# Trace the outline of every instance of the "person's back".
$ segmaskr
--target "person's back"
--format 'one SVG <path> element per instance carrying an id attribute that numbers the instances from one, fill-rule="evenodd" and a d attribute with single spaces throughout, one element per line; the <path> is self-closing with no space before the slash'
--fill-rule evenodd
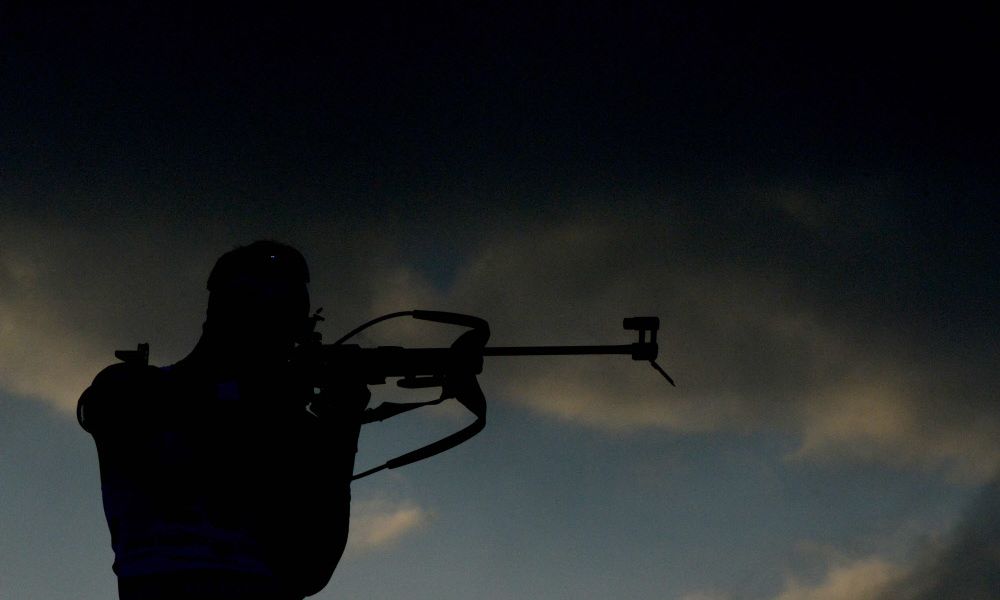
<path id="1" fill-rule="evenodd" d="M 286 355 L 308 324 L 307 272 L 300 254 L 274 243 L 258 243 L 229 253 L 220 260 L 210 277 L 210 305 L 204 335 L 190 355 L 171 367 L 157 368 L 134 362 L 105 368 L 80 399 L 81 424 L 95 437 L 101 468 L 102 492 L 113 545 L 121 599 L 187 598 L 272 599 L 298 598 L 315 593 L 327 583 L 343 551 L 348 533 L 351 476 L 361 414 L 369 395 L 360 383 L 314 398 L 312 386 L 291 374 Z"/>

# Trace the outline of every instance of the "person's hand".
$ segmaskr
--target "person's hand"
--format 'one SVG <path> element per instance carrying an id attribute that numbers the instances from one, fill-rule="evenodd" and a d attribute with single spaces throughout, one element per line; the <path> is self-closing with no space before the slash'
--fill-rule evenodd
<path id="1" fill-rule="evenodd" d="M 371 397 L 368 386 L 360 382 L 347 382 L 342 385 L 332 385 L 322 389 L 314 397 L 308 408 L 309 412 L 324 421 L 343 425 L 354 424 L 360 427 L 362 414 L 367 407 Z"/>

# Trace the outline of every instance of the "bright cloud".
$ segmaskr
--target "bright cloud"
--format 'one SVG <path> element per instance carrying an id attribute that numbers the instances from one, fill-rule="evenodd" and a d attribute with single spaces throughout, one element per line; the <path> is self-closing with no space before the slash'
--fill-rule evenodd
<path id="1" fill-rule="evenodd" d="M 103 365 L 94 340 L 69 323 L 63 309 L 48 283 L 48 274 L 54 266 L 50 257 L 23 247 L 12 247 L 6 235 L 6 242 L 0 250 L 0 386 L 17 394 L 49 401 L 61 408 L 70 409 L 83 389 Z"/>
<path id="2" fill-rule="evenodd" d="M 788 579 L 785 589 L 773 600 L 879 600 L 890 586 L 902 578 L 905 573 L 903 569 L 878 557 L 871 557 L 855 562 L 833 566 L 827 573 L 824 580 L 814 585 L 802 584 L 794 578 Z"/>
<path id="3" fill-rule="evenodd" d="M 802 439 L 794 458 L 816 460 L 838 458 L 944 470 L 958 479 L 985 481 L 1000 467 L 1000 421 L 989 391 L 995 378 L 982 364 L 968 366 L 944 356 L 915 352 L 907 339 L 876 320 L 837 315 L 836 300 L 777 270 L 743 269 L 697 256 L 672 260 L 663 257 L 690 255 L 689 241 L 667 222 L 634 223 L 606 215 L 578 218 L 497 237 L 472 256 L 443 303 L 491 316 L 495 343 L 624 343 L 630 335 L 619 329 L 622 317 L 645 314 L 661 315 L 661 362 L 679 383 L 671 389 L 652 369 L 617 357 L 600 358 L 490 359 L 486 380 L 505 397 L 556 418 L 614 432 L 646 428 L 687 431 L 780 429 Z"/>
<path id="4" fill-rule="evenodd" d="M 876 461 L 899 465 L 946 469 L 951 477 L 964 481 L 986 481 L 1000 469 L 1000 423 L 987 412 L 981 419 L 950 416 L 942 396 L 938 404 L 924 405 L 927 399 L 920 386 L 932 387 L 922 375 L 903 376 L 895 365 L 845 379 L 837 387 L 812 393 L 801 425 L 802 444 L 790 458 L 797 459 L 824 460 L 833 457 L 845 457 L 866 461 Z"/>
<path id="5" fill-rule="evenodd" d="M 352 505 L 351 528 L 347 552 L 352 553 L 363 553 L 389 547 L 405 536 L 409 535 L 426 525 L 429 520 L 429 513 L 424 509 L 411 502 L 391 502 L 384 500 L 370 500 L 368 501 L 355 501 Z"/>
<path id="6" fill-rule="evenodd" d="M 957 478 L 983 481 L 1000 467 L 1000 417 L 994 403 L 996 380 L 989 356 L 955 359 L 949 347 L 922 346 L 919 337 L 883 322 L 893 307 L 864 305 L 843 309 L 837 270 L 821 262 L 797 272 L 781 264 L 799 256 L 778 244 L 776 227 L 809 249 L 837 243 L 820 236 L 851 236 L 850 243 L 867 244 L 833 206 L 788 190 L 771 191 L 759 213 L 737 219 L 682 208 L 653 210 L 642 220 L 628 219 L 595 202 L 537 222 L 512 216 L 503 227 L 481 233 L 449 283 L 434 282 L 412 265 L 407 247 L 395 245 L 390 231 L 347 228 L 315 216 L 303 224 L 244 223 L 238 241 L 270 236 L 291 240 L 303 249 L 312 267 L 314 305 L 326 305 L 324 331 L 334 337 L 368 317 L 397 310 L 428 308 L 473 313 L 489 318 L 496 345 L 628 343 L 633 335 L 620 329 L 623 316 L 660 315 L 661 363 L 679 384 L 673 389 L 651 368 L 622 357 L 586 358 L 488 359 L 483 382 L 486 393 L 558 419 L 616 433 L 648 428 L 684 432 L 778 430 L 802 439 L 794 459 L 847 459 L 942 470 Z M 139 219 L 123 224 L 115 239 L 97 236 L 84 227 L 6 220 L 0 250 L 0 386 L 71 410 L 79 393 L 115 350 L 150 340 L 155 362 L 166 363 L 181 357 L 196 341 L 205 303 L 204 279 L 216 255 L 229 248 L 207 240 L 233 238 L 232 230 L 189 240 L 180 225 L 147 232 Z M 451 330 L 396 323 L 382 343 L 405 344 L 447 343 Z M 862 232 L 873 237 L 881 224 L 877 216 L 866 215 Z"/>

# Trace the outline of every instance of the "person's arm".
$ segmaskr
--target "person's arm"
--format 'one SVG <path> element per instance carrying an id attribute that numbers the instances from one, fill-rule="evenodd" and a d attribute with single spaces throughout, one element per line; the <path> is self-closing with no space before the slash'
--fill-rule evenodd
<path id="1" fill-rule="evenodd" d="M 309 410 L 311 424 L 321 442 L 331 454 L 320 460 L 329 464 L 330 459 L 337 459 L 333 465 L 335 477 L 349 482 L 352 476 L 363 414 L 368 405 L 371 395 L 367 385 L 352 382 L 333 389 L 322 391 L 310 405 Z"/>
<path id="2" fill-rule="evenodd" d="M 350 489 L 361 422 L 361 417 L 370 397 L 367 387 L 362 384 L 349 384 L 334 390 L 327 390 L 313 400 L 308 412 L 304 412 L 293 446 L 296 456 L 288 458 L 292 464 L 285 475 L 293 479 L 290 492 L 286 499 L 289 503 L 280 544 L 284 547 L 283 568 L 298 590 L 307 596 L 316 593 L 328 583 L 345 549 L 349 531 L 351 494 Z"/>

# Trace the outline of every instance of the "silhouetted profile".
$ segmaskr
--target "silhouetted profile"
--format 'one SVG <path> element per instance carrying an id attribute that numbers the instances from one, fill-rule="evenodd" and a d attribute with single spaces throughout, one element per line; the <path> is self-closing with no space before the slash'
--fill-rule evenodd
<path id="1" fill-rule="evenodd" d="M 83 427 L 93 435 L 98 450 L 104 506 L 113 546 L 121 600 L 185 599 L 274 600 L 299 599 L 318 592 L 329 580 L 345 548 L 349 522 L 350 485 L 362 413 L 370 396 L 363 384 L 347 382 L 316 397 L 309 381 L 291 374 L 287 358 L 296 341 L 311 332 L 307 263 L 299 252 L 284 244 L 262 241 L 230 251 L 219 259 L 208 278 L 209 304 L 201 338 L 190 354 L 174 365 L 160 368 L 147 365 L 144 357 L 119 354 L 126 361 L 104 369 L 81 397 L 78 414 Z"/>

